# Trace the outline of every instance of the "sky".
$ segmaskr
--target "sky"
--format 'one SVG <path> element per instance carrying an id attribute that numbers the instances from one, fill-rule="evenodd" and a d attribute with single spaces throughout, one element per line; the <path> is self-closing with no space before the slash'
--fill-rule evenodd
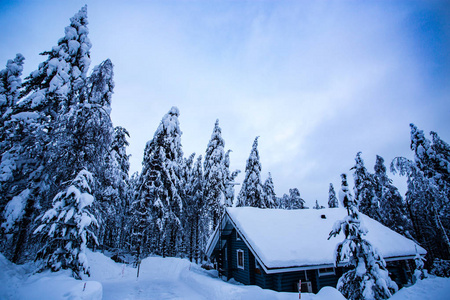
<path id="1" fill-rule="evenodd" d="M 450 3 L 446 1 L 109 1 L 0 1 L 0 68 L 18 52 L 25 56 L 24 77 L 38 68 L 39 63 L 45 60 L 39 53 L 51 49 L 64 34 L 64 28 L 70 24 L 69 20 L 84 4 L 88 5 L 92 68 L 108 58 L 114 63 L 115 93 L 112 100 L 112 118 L 114 125 L 126 127 L 130 133 L 131 172 L 140 171 L 145 143 L 151 139 L 163 116 L 174 106 L 179 108 L 183 150 L 186 157 L 194 152 L 203 157 L 216 120 L 219 119 L 226 150 L 231 148 L 231 169 L 241 169 L 237 182 L 242 182 L 248 157 L 255 137 L 259 136 L 259 150 L 263 182 L 271 172 L 278 197 L 296 186 L 310 207 L 317 201 L 326 206 L 330 182 L 338 190 L 340 186 L 340 173 L 346 173 L 351 177 L 355 156 L 360 151 L 369 171 L 373 172 L 376 155 L 382 155 L 388 167 L 394 156 L 414 157 L 410 149 L 410 123 L 414 123 L 427 134 L 435 130 L 445 141 L 450 142 Z M 389 174 L 401 191 L 405 192 L 405 178 Z"/>

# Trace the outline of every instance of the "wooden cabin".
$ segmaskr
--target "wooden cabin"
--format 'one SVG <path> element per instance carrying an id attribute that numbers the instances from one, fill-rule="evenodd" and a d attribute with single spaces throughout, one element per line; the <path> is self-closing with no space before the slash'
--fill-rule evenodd
<path id="1" fill-rule="evenodd" d="M 278 209 L 262 209 L 247 207 L 227 208 L 218 226 L 208 242 L 206 250 L 207 254 L 216 265 L 222 278 L 229 280 L 233 278 L 237 281 L 247 285 L 257 285 L 263 288 L 286 292 L 297 292 L 299 279 L 302 284 L 302 292 L 311 292 L 316 293 L 324 286 L 336 287 L 337 282 L 341 275 L 349 269 L 344 266 L 334 267 L 334 251 L 337 244 L 345 238 L 342 233 L 334 238 L 328 239 L 331 230 L 335 222 L 344 218 L 348 214 L 346 210 L 341 208 L 323 209 L 282 210 Z M 421 255 L 425 255 L 426 251 L 411 240 L 395 232 L 376 221 L 366 216 L 361 214 L 362 223 L 368 230 L 366 237 L 384 258 L 391 277 L 401 287 L 410 281 L 414 264 L 410 264 L 416 253 L 416 248 Z"/>

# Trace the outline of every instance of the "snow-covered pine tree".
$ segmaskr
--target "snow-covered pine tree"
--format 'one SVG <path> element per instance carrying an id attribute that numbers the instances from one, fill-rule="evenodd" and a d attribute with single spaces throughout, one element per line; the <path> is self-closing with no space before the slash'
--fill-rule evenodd
<path id="1" fill-rule="evenodd" d="M 368 172 L 361 157 L 361 152 L 358 152 L 355 159 L 355 166 L 351 169 L 354 169 L 354 173 L 353 175 L 355 184 L 354 187 L 355 194 L 355 198 L 358 203 L 359 211 L 378 221 L 380 220 L 379 209 L 379 200 L 375 192 L 375 185 L 373 175 Z"/>
<path id="2" fill-rule="evenodd" d="M 437 257 L 446 256 L 445 252 L 446 246 L 441 244 L 444 240 L 436 225 L 436 220 L 433 216 L 433 207 L 434 197 L 440 197 L 441 192 L 433 181 L 426 178 L 413 161 L 407 159 L 402 157 L 395 157 L 391 164 L 391 169 L 394 173 L 398 171 L 401 176 L 407 176 L 407 191 L 405 200 L 408 213 L 414 230 L 412 235 L 418 242 L 422 246 L 427 250 L 427 261 L 433 260 Z"/>
<path id="3" fill-rule="evenodd" d="M 446 195 L 445 199 L 450 200 L 450 145 L 441 139 L 436 132 L 431 131 L 430 134 L 432 137 L 432 142 L 431 147 L 433 151 L 433 168 L 435 171 L 434 179 L 438 186 Z M 445 228 L 448 234 L 450 228 L 450 220 L 446 216 L 450 216 L 450 205 L 448 201 L 438 203 L 437 207 L 443 227 Z"/>
<path id="4" fill-rule="evenodd" d="M 61 269 L 71 269 L 75 278 L 82 279 L 82 273 L 90 275 L 89 264 L 85 252 L 89 239 L 96 243 L 98 242 L 93 230 L 98 224 L 96 219 L 91 212 L 91 209 L 94 199 L 91 187 L 93 183 L 93 177 L 91 173 L 86 170 L 82 170 L 77 175 L 64 189 L 65 190 L 57 194 L 53 200 L 53 207 L 46 212 L 40 219 L 42 223 L 33 233 L 38 235 L 44 247 L 37 254 L 37 259 L 41 259 L 43 263 L 42 269 L 50 269 L 53 271 L 57 271 Z"/>
<path id="5" fill-rule="evenodd" d="M 53 47 L 52 50 L 40 53 L 48 56 L 47 60 L 39 65 L 38 69 L 30 74 L 24 83 L 24 91 L 23 96 L 29 95 L 21 105 L 31 105 L 32 109 L 37 109 L 45 114 L 50 121 L 55 120 L 60 112 L 66 112 L 70 106 L 76 103 L 82 92 L 90 63 L 90 53 L 91 43 L 88 36 L 87 6 L 83 6 L 70 20 L 70 25 L 65 28 L 65 36 L 58 41 L 58 45 Z M 52 129 L 51 125 L 48 129 Z"/>
<path id="6" fill-rule="evenodd" d="M 375 191 L 377 199 L 379 199 L 379 204 L 380 222 L 384 225 L 397 232 L 408 237 L 410 237 L 408 220 L 405 205 L 401 196 L 397 188 L 392 184 L 392 180 L 387 175 L 383 157 L 377 155 L 374 170 Z"/>
<path id="7" fill-rule="evenodd" d="M 264 208 L 263 190 L 260 173 L 261 173 L 261 167 L 259 155 L 259 152 L 257 148 L 258 144 L 258 137 L 256 137 L 253 144 L 246 166 L 245 175 L 240 192 L 237 198 L 238 202 L 236 207 L 248 206 L 262 208 Z"/>
<path id="8" fill-rule="evenodd" d="M 298 188 L 291 188 L 293 189 L 289 189 L 289 203 L 286 209 L 305 209 L 308 207 L 305 207 L 305 201 L 302 199 L 299 191 Z"/>
<path id="9" fill-rule="evenodd" d="M 281 198 L 277 198 L 278 206 L 279 209 L 290 209 L 290 197 L 285 192 Z"/>
<path id="10" fill-rule="evenodd" d="M 343 173 L 339 176 L 341 176 L 341 188 L 339 191 L 339 200 L 341 207 L 348 208 L 350 204 L 355 205 L 357 205 L 357 203 L 353 198 L 353 196 L 350 191 L 347 179 L 347 174 Z"/>
<path id="11" fill-rule="evenodd" d="M 236 170 L 230 173 L 230 160 L 229 156 L 232 151 L 233 150 L 228 150 L 225 154 L 224 161 L 225 179 L 224 185 L 225 189 L 224 196 L 225 196 L 224 205 L 226 207 L 232 207 L 233 205 L 235 193 L 235 189 L 234 187 L 236 178 L 240 172 L 240 170 Z"/>
<path id="12" fill-rule="evenodd" d="M 428 273 L 426 269 L 424 269 L 424 261 L 426 261 L 426 259 L 419 254 L 416 246 L 416 254 L 414 258 L 415 266 L 414 275 L 414 283 L 420 280 L 424 279 L 428 277 Z"/>
<path id="13" fill-rule="evenodd" d="M 211 225 L 211 230 L 214 230 L 218 223 L 222 212 L 224 192 L 225 192 L 225 186 L 224 184 L 227 176 L 224 163 L 225 155 L 224 149 L 225 143 L 221 135 L 221 129 L 219 126 L 219 120 L 216 120 L 212 135 L 207 147 L 204 162 L 204 177 L 205 183 L 204 190 L 205 204 Z"/>
<path id="14" fill-rule="evenodd" d="M 277 202 L 274 185 L 272 177 L 270 171 L 268 175 L 268 176 L 263 186 L 264 196 L 264 206 L 267 208 L 278 208 L 277 206 Z"/>
<path id="15" fill-rule="evenodd" d="M 314 208 L 313 206 L 313 209 L 318 209 L 316 210 L 320 209 L 324 209 L 325 207 L 319 204 L 317 199 L 315 202 Z"/>
<path id="16" fill-rule="evenodd" d="M 0 141 L 4 141 L 3 131 L 5 120 L 12 111 L 12 109 L 16 104 L 19 97 L 19 91 L 23 82 L 21 78 L 23 69 L 23 64 L 25 59 L 22 54 L 18 53 L 15 58 L 7 61 L 6 68 L 0 71 L 0 129 L 2 134 L 0 136 Z"/>
<path id="17" fill-rule="evenodd" d="M 128 174 L 130 165 L 128 156 L 125 148 L 129 145 L 127 139 L 130 133 L 124 128 L 119 126 L 114 128 L 113 140 L 109 152 L 106 158 L 106 166 L 104 176 L 102 182 L 102 193 L 101 198 L 103 203 L 100 206 L 102 213 L 103 222 L 99 234 L 99 238 L 100 244 L 116 250 L 122 247 L 126 238 L 125 235 L 131 231 L 129 222 L 128 213 L 131 205 L 128 191 L 129 185 L 129 179 Z"/>
<path id="18" fill-rule="evenodd" d="M 401 157 L 395 158 L 391 164 L 391 170 L 394 172 L 398 171 L 402 176 L 407 175 L 408 190 L 406 196 L 406 204 L 414 230 L 414 237 L 427 251 L 427 261 L 432 262 L 436 258 L 450 259 L 450 243 L 448 235 L 450 225 L 447 217 L 449 208 L 448 191 L 446 183 L 442 180 L 445 176 L 439 171 L 441 164 L 445 166 L 445 162 L 441 158 L 435 159 L 439 156 L 436 151 L 439 147 L 434 148 L 430 141 L 425 136 L 422 130 L 419 130 L 414 124 L 410 124 L 411 130 L 411 148 L 415 155 L 414 161 Z M 446 151 L 439 150 L 443 153 Z"/>
<path id="19" fill-rule="evenodd" d="M 437 133 L 431 130 L 430 134 L 432 137 L 432 141 L 431 148 L 433 151 L 433 168 L 436 173 L 440 174 L 439 180 L 438 184 L 442 185 L 444 188 L 449 189 L 450 181 L 450 145 L 441 139 Z"/>
<path id="20" fill-rule="evenodd" d="M 366 240 L 362 237 L 367 234 L 367 230 L 362 223 L 359 212 L 348 189 L 346 182 L 346 176 L 342 173 L 343 184 L 341 188 L 340 195 L 347 208 L 348 214 L 344 219 L 335 223 L 330 233 L 329 238 L 337 236 L 341 232 L 345 234 L 345 239 L 337 245 L 335 252 L 335 265 L 336 267 L 341 263 L 348 260 L 348 265 L 354 267 L 342 275 L 338 282 L 337 289 L 342 293 L 345 298 L 353 300 L 386 299 L 392 296 L 398 289 L 396 283 L 390 279 L 386 266 L 385 261 L 369 241 Z"/>
<path id="21" fill-rule="evenodd" d="M 339 207 L 339 202 L 336 196 L 336 195 L 333 184 L 331 183 L 330 182 L 329 190 L 328 203 L 328 207 L 331 208 L 335 208 Z"/>
<path id="22" fill-rule="evenodd" d="M 206 221 L 208 220 L 205 215 L 205 211 L 203 195 L 203 189 L 204 183 L 202 165 L 202 156 L 200 155 L 192 166 L 194 156 L 193 155 L 188 159 L 186 161 L 186 176 L 184 192 L 184 215 L 183 229 L 187 255 L 191 261 L 199 262 L 200 258 L 200 252 L 206 242 L 203 242 L 208 238 L 205 231 L 208 225 Z"/>
<path id="23" fill-rule="evenodd" d="M 28 246 L 27 240 L 31 233 L 30 228 L 31 220 L 40 213 L 36 209 L 40 207 L 44 209 L 51 207 L 51 201 L 57 192 L 56 188 L 62 183 L 75 177 L 80 169 L 66 167 L 62 172 L 56 173 L 51 166 L 58 166 L 55 162 L 55 158 L 62 159 L 58 148 L 64 144 L 56 142 L 63 131 L 61 127 L 62 114 L 67 114 L 80 99 L 85 85 L 85 80 L 90 61 L 89 52 L 91 45 L 88 37 L 87 20 L 87 8 L 83 7 L 71 20 L 70 24 L 65 30 L 65 36 L 58 41 L 58 45 L 41 54 L 48 56 L 47 60 L 39 65 L 38 69 L 25 79 L 19 101 L 11 114 L 11 120 L 14 120 L 14 130 L 15 146 L 6 156 L 16 155 L 21 164 L 16 164 L 11 181 L 15 183 L 6 185 L 4 194 L 11 199 L 29 190 L 28 196 L 25 201 L 23 216 L 14 237 L 16 246 L 11 257 L 15 261 L 21 257 L 24 249 Z"/>
<path id="24" fill-rule="evenodd" d="M 130 210 L 131 224 L 130 249 L 135 258 L 134 263 L 136 267 L 144 255 L 144 257 L 148 255 L 151 250 L 155 247 L 154 243 L 155 244 L 159 245 L 159 241 L 151 240 L 154 242 L 150 244 L 151 238 L 155 238 L 156 233 L 159 239 L 160 235 L 154 224 L 151 224 L 151 213 L 152 213 L 150 205 L 145 197 L 137 197 L 131 204 Z"/>
<path id="25" fill-rule="evenodd" d="M 143 166 L 139 181 L 136 201 L 140 201 L 147 211 L 152 210 L 153 223 L 156 230 L 154 233 L 158 238 L 157 252 L 165 256 L 175 256 L 178 250 L 182 234 L 180 216 L 183 209 L 182 199 L 180 193 L 182 187 L 181 176 L 183 161 L 183 155 L 181 143 L 181 132 L 178 119 L 179 111 L 177 107 L 172 107 L 168 113 L 164 116 L 154 135 L 153 139 L 147 142 L 144 153 Z M 148 219 L 150 215 L 144 214 L 138 217 L 143 220 Z"/>
<path id="26" fill-rule="evenodd" d="M 18 100 L 19 93 L 19 89 L 21 86 L 21 74 L 22 76 L 24 58 L 21 54 L 17 54 L 15 58 L 7 61 L 6 68 L 0 71 L 0 223 L 2 223 L 2 217 L 5 206 L 9 200 L 6 196 L 5 182 L 10 181 L 13 177 L 13 172 L 16 167 L 18 157 L 16 152 L 13 148 L 15 147 L 14 138 L 15 125 L 11 118 L 11 114 Z"/>
<path id="27" fill-rule="evenodd" d="M 183 234 L 181 238 L 180 245 L 177 255 L 183 258 L 187 255 L 189 257 L 191 249 L 190 244 L 191 240 L 189 238 L 191 231 L 191 227 L 192 223 L 189 219 L 190 215 L 194 214 L 194 212 L 190 211 L 191 207 L 190 207 L 193 201 L 191 183 L 192 183 L 193 167 L 195 153 L 193 153 L 188 157 L 183 159 L 183 163 L 180 167 L 181 170 L 180 175 L 180 187 L 179 191 L 183 206 L 183 210 L 181 211 L 180 218 L 181 226 Z"/>

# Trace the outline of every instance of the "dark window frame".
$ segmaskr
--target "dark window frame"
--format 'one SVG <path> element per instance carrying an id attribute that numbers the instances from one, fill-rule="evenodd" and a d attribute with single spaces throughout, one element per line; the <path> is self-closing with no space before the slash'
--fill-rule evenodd
<path id="1" fill-rule="evenodd" d="M 237 268 L 244 270 L 245 268 L 245 255 L 243 250 L 241 249 L 237 249 Z"/>

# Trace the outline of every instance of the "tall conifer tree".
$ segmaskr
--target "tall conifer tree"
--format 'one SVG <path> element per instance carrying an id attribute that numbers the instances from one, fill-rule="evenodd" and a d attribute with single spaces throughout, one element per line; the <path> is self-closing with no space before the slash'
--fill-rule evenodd
<path id="1" fill-rule="evenodd" d="M 328 206 L 330 208 L 335 208 L 339 207 L 339 202 L 336 196 L 336 194 L 332 183 L 330 183 L 329 189 Z"/>
<path id="2" fill-rule="evenodd" d="M 225 143 L 221 135 L 221 129 L 219 126 L 219 120 L 216 120 L 212 135 L 207 147 L 204 162 L 204 174 L 205 182 L 204 193 L 206 209 L 207 209 L 211 224 L 212 231 L 217 225 L 222 212 L 222 208 L 224 203 L 225 181 L 228 178 L 225 170 L 225 154 L 224 149 Z"/>
<path id="3" fill-rule="evenodd" d="M 379 210 L 380 214 L 380 222 L 384 225 L 397 232 L 406 236 L 410 237 L 409 228 L 405 205 L 401 196 L 397 188 L 392 185 L 392 180 L 387 175 L 383 157 L 376 155 L 376 162 L 374 168 L 374 178 L 376 186 L 375 189 L 376 195 L 379 200 L 380 208 Z"/>
<path id="4" fill-rule="evenodd" d="M 270 172 L 269 171 L 268 177 L 264 183 L 263 187 L 264 195 L 264 206 L 267 208 L 277 208 L 277 202 L 274 185 L 272 177 Z"/>
<path id="5" fill-rule="evenodd" d="M 257 148 L 258 144 L 258 137 L 256 137 L 253 144 L 249 157 L 247 161 L 244 180 L 242 184 L 242 187 L 238 196 L 238 200 L 237 207 L 246 206 L 264 208 L 263 190 L 262 186 L 260 172 L 261 174 L 261 167 L 259 155 L 259 152 Z"/>
<path id="6" fill-rule="evenodd" d="M 353 175 L 355 184 L 354 188 L 355 192 L 355 197 L 358 203 L 359 211 L 377 220 L 380 220 L 379 211 L 379 201 L 375 192 L 375 185 L 373 175 L 368 172 L 361 157 L 361 152 L 358 152 L 355 159 L 355 166 L 351 169 L 355 170 Z"/>
<path id="7" fill-rule="evenodd" d="M 406 196 L 406 204 L 414 230 L 414 237 L 426 248 L 427 252 L 428 262 L 432 262 L 435 258 L 441 258 L 446 259 L 450 258 L 450 243 L 448 235 L 450 225 L 447 217 L 449 208 L 448 201 L 448 190 L 447 185 L 444 179 L 446 171 L 442 166 L 446 166 L 445 146 L 436 139 L 432 143 L 425 136 L 422 130 L 419 130 L 414 124 L 410 124 L 411 130 L 411 149 L 414 153 L 414 161 L 401 157 L 395 158 L 391 164 L 391 170 L 407 176 L 408 190 Z"/>
<path id="8" fill-rule="evenodd" d="M 146 211 L 152 210 L 152 216 L 156 231 L 158 242 L 158 252 L 165 256 L 173 256 L 177 253 L 182 234 L 181 222 L 180 218 L 183 207 L 182 198 L 180 194 L 182 188 L 181 175 L 182 177 L 183 154 L 181 144 L 181 132 L 178 119 L 179 115 L 179 109 L 173 106 L 168 113 L 164 116 L 152 139 L 147 143 L 144 153 L 143 168 L 140 176 L 136 202 L 145 209 L 138 222 L 150 218 Z"/>
<path id="9" fill-rule="evenodd" d="M 341 262 L 346 262 L 352 269 L 343 274 L 339 280 L 336 288 L 342 293 L 345 298 L 354 300 L 367 299 L 386 299 L 392 296 L 398 289 L 396 283 L 390 279 L 386 264 L 383 258 L 369 241 L 363 238 L 367 234 L 367 230 L 362 223 L 360 214 L 351 194 L 350 194 L 346 180 L 346 175 L 342 174 L 342 184 L 340 194 L 341 201 L 345 204 L 348 214 L 343 220 L 336 222 L 328 238 L 337 236 L 341 232 L 345 234 L 345 239 L 337 245 L 335 252 L 335 264 L 336 268 Z"/>

